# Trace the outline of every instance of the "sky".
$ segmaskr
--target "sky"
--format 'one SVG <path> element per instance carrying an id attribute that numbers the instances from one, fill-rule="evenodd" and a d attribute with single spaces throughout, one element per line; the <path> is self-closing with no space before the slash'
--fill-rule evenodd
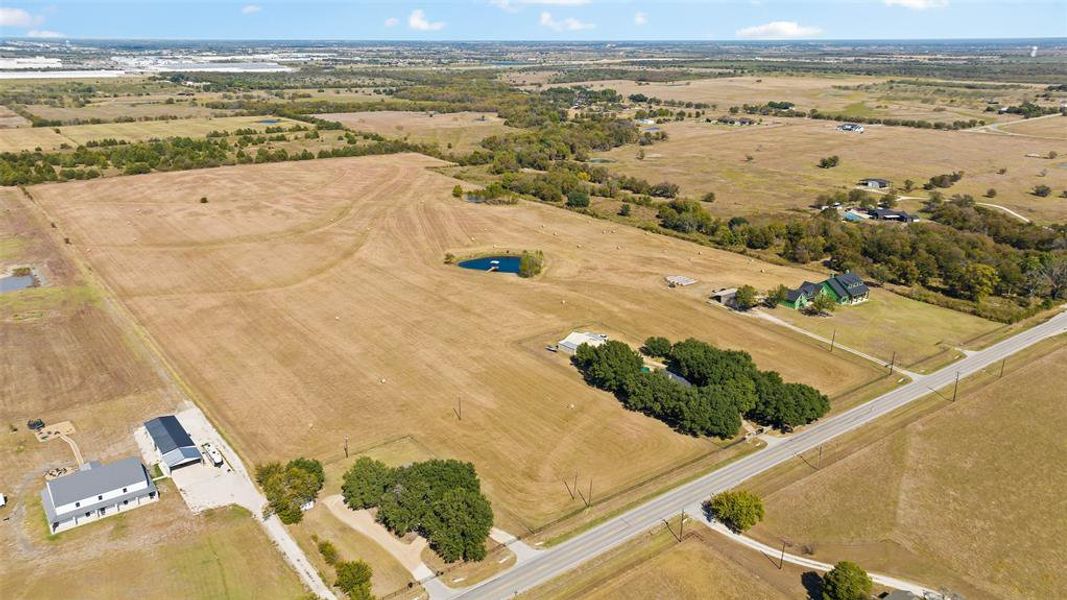
<path id="1" fill-rule="evenodd" d="M 219 0 L 184 1 L 134 0 L 103 2 L 84 0 L 29 1 L 0 0 L 0 37 L 144 39 L 330 39 L 353 40 L 698 40 L 1010 38 L 1067 37 L 1067 0 L 476 0 L 337 0 L 331 1 L 269 0 L 241 1 Z"/>

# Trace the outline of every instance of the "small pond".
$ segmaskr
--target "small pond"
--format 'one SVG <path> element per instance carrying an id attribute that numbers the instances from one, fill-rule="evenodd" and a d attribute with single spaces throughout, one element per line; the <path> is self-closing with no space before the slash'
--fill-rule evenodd
<path id="1" fill-rule="evenodd" d="M 463 268 L 484 271 L 493 271 L 516 274 L 519 272 L 520 256 L 514 255 L 508 255 L 504 256 L 491 256 L 472 259 L 460 262 L 458 265 Z"/>
<path id="2" fill-rule="evenodd" d="M 10 292 L 33 287 L 37 284 L 35 276 L 12 276 L 0 277 L 0 293 Z"/>
<path id="3" fill-rule="evenodd" d="M 282 122 L 278 119 L 265 119 L 257 121 L 257 123 L 262 124 L 277 124 Z"/>

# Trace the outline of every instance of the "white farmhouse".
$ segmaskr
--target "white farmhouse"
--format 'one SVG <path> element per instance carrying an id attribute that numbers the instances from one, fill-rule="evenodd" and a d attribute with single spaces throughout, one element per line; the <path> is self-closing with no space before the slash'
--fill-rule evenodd
<path id="1" fill-rule="evenodd" d="M 41 494 L 42 502 L 52 534 L 158 500 L 157 490 L 142 463 L 137 458 L 131 457 L 107 464 L 90 462 L 82 466 L 80 471 L 47 482 Z"/>

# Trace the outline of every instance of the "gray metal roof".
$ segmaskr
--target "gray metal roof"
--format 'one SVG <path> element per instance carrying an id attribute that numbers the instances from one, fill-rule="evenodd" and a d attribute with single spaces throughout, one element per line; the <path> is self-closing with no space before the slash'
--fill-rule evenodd
<path id="1" fill-rule="evenodd" d="M 63 513 L 57 513 L 49 498 L 47 488 L 41 490 L 42 504 L 49 522 L 65 521 L 72 517 L 91 513 L 102 507 L 108 507 L 122 504 L 126 500 L 131 500 L 135 498 L 148 496 L 157 492 L 157 488 L 153 482 L 149 481 L 147 488 L 133 491 L 116 497 L 81 505 L 81 506 Z"/>
<path id="2" fill-rule="evenodd" d="M 180 447 L 161 455 L 169 468 L 175 468 L 187 464 L 197 463 L 201 461 L 202 455 L 198 448 L 192 447 Z"/>
<path id="3" fill-rule="evenodd" d="M 90 468 L 49 481 L 45 484 L 55 505 L 61 505 L 87 499 L 145 481 L 148 477 L 144 467 L 138 458 L 130 457 L 108 464 L 90 463 Z"/>
<path id="4" fill-rule="evenodd" d="M 191 447 L 195 449 L 195 445 L 186 431 L 174 415 L 165 415 L 145 422 L 145 426 L 159 451 L 164 454 L 178 448 Z"/>

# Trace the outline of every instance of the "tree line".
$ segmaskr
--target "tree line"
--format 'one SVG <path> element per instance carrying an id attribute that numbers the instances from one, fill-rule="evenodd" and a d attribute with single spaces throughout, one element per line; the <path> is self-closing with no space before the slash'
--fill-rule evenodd
<path id="1" fill-rule="evenodd" d="M 660 227 L 705 240 L 716 246 L 735 251 L 760 251 L 803 265 L 820 260 L 837 272 L 857 272 L 876 283 L 915 286 L 970 303 L 973 313 L 1000 321 L 1014 321 L 1067 296 L 1067 232 L 1061 225 L 1047 229 L 1014 221 L 1009 216 L 972 206 L 974 201 L 964 196 L 940 204 L 936 196 L 928 205 L 932 222 L 862 226 L 841 221 L 838 211 L 830 207 L 812 218 L 766 219 L 754 224 L 740 217 L 726 221 L 712 217 L 699 203 L 689 200 L 674 200 L 659 207 Z M 993 295 L 1009 300 L 1006 307 L 982 302 Z"/>
<path id="2" fill-rule="evenodd" d="M 640 412 L 665 422 L 677 431 L 691 435 L 704 435 L 728 439 L 734 437 L 740 428 L 742 415 L 760 424 L 786 430 L 808 423 L 824 415 L 829 409 L 829 399 L 809 385 L 784 382 L 776 371 L 760 371 L 746 352 L 719 349 L 702 341 L 690 339 L 673 344 L 663 338 L 650 338 L 642 349 L 647 354 L 664 360 L 669 372 L 684 378 L 684 382 L 670 376 L 664 371 L 645 370 L 642 356 L 623 342 L 610 341 L 596 347 L 585 344 L 579 347 L 573 359 L 575 365 L 590 385 L 614 393 L 626 408 Z"/>

